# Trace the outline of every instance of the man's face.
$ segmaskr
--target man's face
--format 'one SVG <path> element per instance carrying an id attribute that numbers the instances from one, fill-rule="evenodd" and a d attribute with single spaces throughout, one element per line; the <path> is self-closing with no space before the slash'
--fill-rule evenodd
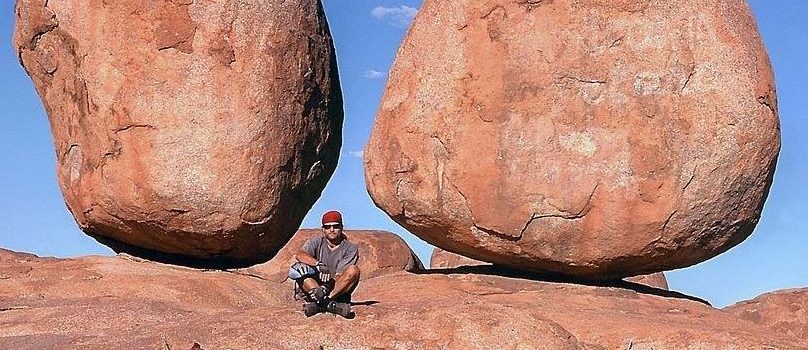
<path id="1" fill-rule="evenodd" d="M 330 240 L 336 240 L 342 233 L 342 225 L 340 224 L 333 223 L 331 224 L 327 224 L 322 226 L 323 232 L 325 237 Z"/>

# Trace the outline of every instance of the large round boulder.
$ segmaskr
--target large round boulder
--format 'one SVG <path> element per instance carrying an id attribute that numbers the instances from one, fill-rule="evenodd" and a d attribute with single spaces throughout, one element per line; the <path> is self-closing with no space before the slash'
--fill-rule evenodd
<path id="1" fill-rule="evenodd" d="M 342 104 L 333 45 L 320 0 L 292 1 L 229 0 L 212 2 L 162 1 L 18 0 L 15 43 L 21 62 L 31 77 L 48 113 L 56 150 L 58 179 L 68 207 L 83 231 L 116 250 L 142 256 L 186 264 L 244 265 L 267 261 L 290 239 L 334 172 L 341 144 Z"/>
<path id="2" fill-rule="evenodd" d="M 432 245 L 476 259 L 517 268 L 594 277 L 620 277 L 673 269 L 704 261 L 743 241 L 755 228 L 771 183 L 780 144 L 774 83 L 770 63 L 747 2 L 730 0 L 618 1 L 588 0 L 580 1 L 426 0 L 397 55 L 365 154 L 366 184 L 375 203 L 399 223 Z"/>

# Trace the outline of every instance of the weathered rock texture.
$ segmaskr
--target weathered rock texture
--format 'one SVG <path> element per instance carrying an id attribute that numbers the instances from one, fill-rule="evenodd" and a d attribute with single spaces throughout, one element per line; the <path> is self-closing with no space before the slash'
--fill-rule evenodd
<path id="1" fill-rule="evenodd" d="M 803 340 L 804 347 L 808 349 L 808 288 L 784 290 L 761 295 L 752 300 L 740 302 L 724 309 L 742 319 L 753 322 L 774 333 Z"/>
<path id="2" fill-rule="evenodd" d="M 196 341 L 205 349 L 567 349 L 595 350 L 608 349 L 657 350 L 680 349 L 805 349 L 803 340 L 767 331 L 753 323 L 695 301 L 670 296 L 666 297 L 615 287 L 598 287 L 473 273 L 453 274 L 436 273 L 416 274 L 400 272 L 363 281 L 354 295 L 356 318 L 351 321 L 323 314 L 305 319 L 286 285 L 225 271 L 203 271 L 120 258 L 87 257 L 67 260 L 49 259 L 0 251 L 0 349 L 188 349 Z"/>
<path id="3" fill-rule="evenodd" d="M 747 3 L 735 0 L 613 1 L 594 0 L 518 1 L 425 1 L 397 56 L 365 155 L 366 184 L 375 203 L 399 223 L 433 245 L 477 259 L 508 266 L 586 276 L 617 277 L 674 269 L 709 259 L 744 240 L 754 229 L 769 189 L 779 149 L 779 125 L 772 69 Z"/>
<path id="4" fill-rule="evenodd" d="M 68 206 L 83 231 L 119 251 L 182 263 L 195 259 L 230 265 L 265 262 L 292 237 L 335 169 L 341 143 L 342 107 L 334 50 L 320 1 L 178 1 L 18 0 L 17 25 L 14 39 L 22 64 L 31 77 L 48 113 L 56 149 L 58 179 Z"/>
<path id="5" fill-rule="evenodd" d="M 386 274 L 403 271 L 417 271 L 425 269 L 423 264 L 402 238 L 391 232 L 370 230 L 346 230 L 344 232 L 349 241 L 357 245 L 359 252 L 359 261 L 357 265 L 361 271 L 360 276 L 361 280 L 377 277 Z M 246 273 L 276 282 L 283 282 L 287 279 L 289 268 L 295 261 L 294 256 L 308 239 L 322 234 L 321 229 L 303 229 L 298 231 L 273 259 L 266 263 L 240 270 Z"/>
<path id="6" fill-rule="evenodd" d="M 476 260 L 457 254 L 446 251 L 439 248 L 435 248 L 432 253 L 430 261 L 430 269 L 445 269 L 460 268 L 466 266 L 472 266 L 489 265 L 488 263 Z M 669 290 L 667 280 L 663 272 L 658 272 L 648 275 L 642 275 L 625 278 L 624 280 L 629 282 L 636 283 L 651 287 L 665 290 Z"/>

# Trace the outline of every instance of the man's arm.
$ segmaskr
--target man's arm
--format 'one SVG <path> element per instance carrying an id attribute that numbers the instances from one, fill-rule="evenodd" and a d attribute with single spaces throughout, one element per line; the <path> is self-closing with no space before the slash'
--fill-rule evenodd
<path id="1" fill-rule="evenodd" d="M 294 256 L 297 261 L 304 264 L 315 267 L 321 262 L 316 258 L 319 244 L 321 238 L 317 237 L 313 237 L 305 242 L 301 248 Z"/>
<path id="2" fill-rule="evenodd" d="M 310 254 L 303 250 L 299 250 L 294 256 L 294 257 L 297 261 L 310 266 L 317 266 L 319 262 L 319 261 Z"/>

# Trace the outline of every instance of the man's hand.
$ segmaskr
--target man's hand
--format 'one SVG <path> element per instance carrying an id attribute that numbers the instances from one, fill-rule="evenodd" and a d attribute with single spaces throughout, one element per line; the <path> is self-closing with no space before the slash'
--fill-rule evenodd
<path id="1" fill-rule="evenodd" d="M 315 267 L 320 274 L 320 281 L 325 282 L 329 281 L 331 278 L 330 272 L 326 264 L 322 262 L 318 262 L 316 266 Z"/>

